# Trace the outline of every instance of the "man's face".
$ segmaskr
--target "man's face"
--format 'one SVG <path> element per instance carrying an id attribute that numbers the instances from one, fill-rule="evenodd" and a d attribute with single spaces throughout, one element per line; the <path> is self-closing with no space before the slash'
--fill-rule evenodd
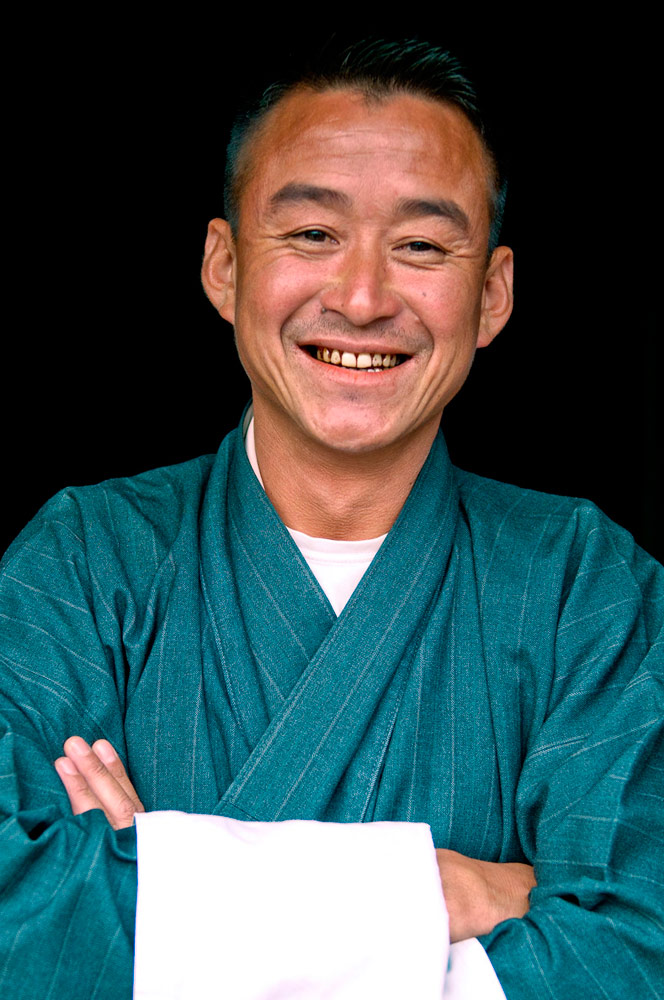
<path id="1" fill-rule="evenodd" d="M 487 164 L 479 139 L 461 112 L 438 102 L 402 94 L 370 105 L 357 92 L 342 90 L 314 94 L 302 91 L 285 98 L 274 110 L 250 149 L 251 169 L 242 192 L 237 242 L 226 240 L 232 260 L 219 312 L 235 326 L 238 351 L 252 384 L 257 419 L 269 419 L 296 443 L 306 438 L 334 451 L 361 452 L 405 444 L 414 433 L 433 434 L 444 407 L 466 379 L 476 347 L 489 342 L 509 316 L 507 307 L 496 323 L 496 294 L 505 296 L 504 259 L 497 279 L 487 267 L 486 251 L 489 226 Z"/>

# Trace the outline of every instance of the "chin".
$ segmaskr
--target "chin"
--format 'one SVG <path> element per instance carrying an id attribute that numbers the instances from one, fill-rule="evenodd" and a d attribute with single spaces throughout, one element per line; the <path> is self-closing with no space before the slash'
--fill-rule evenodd
<path id="1" fill-rule="evenodd" d="M 351 454 L 364 454 L 380 450 L 394 443 L 398 440 L 399 435 L 385 426 L 385 422 L 360 423 L 349 421 L 346 413 L 343 419 L 337 422 L 328 417 L 323 421 L 317 421 L 307 428 L 309 436 L 314 438 L 319 444 L 337 453 Z"/>

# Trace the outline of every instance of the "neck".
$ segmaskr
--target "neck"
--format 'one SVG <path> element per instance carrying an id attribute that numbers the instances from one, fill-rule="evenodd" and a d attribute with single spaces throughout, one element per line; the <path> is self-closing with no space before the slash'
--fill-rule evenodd
<path id="1" fill-rule="evenodd" d="M 383 448 L 361 453 L 350 453 L 330 448 L 311 438 L 272 411 L 267 412 L 254 400 L 254 425 L 256 454 L 265 490 L 282 521 L 289 527 L 312 536 L 348 540 L 372 538 L 388 532 L 398 516 L 427 457 L 438 428 L 438 422 L 419 429 L 408 437 Z"/>

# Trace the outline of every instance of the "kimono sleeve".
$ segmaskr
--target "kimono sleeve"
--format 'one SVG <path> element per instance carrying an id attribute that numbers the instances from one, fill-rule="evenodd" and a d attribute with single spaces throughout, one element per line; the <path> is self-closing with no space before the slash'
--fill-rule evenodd
<path id="1" fill-rule="evenodd" d="M 551 678 L 540 723 L 531 734 L 517 790 L 516 818 L 525 854 L 534 865 L 537 882 L 526 918 L 502 923 L 482 940 L 509 1000 L 546 997 L 567 1000 L 590 998 L 661 997 L 664 985 L 664 708 L 662 622 L 664 587 L 662 567 L 635 546 L 630 536 L 595 512 L 587 529 L 582 554 L 568 570 L 555 640 L 555 673 Z"/>
<path id="2" fill-rule="evenodd" d="M 0 567 L 0 897 L 3 903 L 0 924 L 0 995 L 17 1000 L 39 997 L 121 998 L 131 996 L 136 885 L 136 850 L 134 829 L 113 832 L 100 809 L 74 817 L 52 764 L 68 735 L 79 734 L 90 740 L 105 736 L 122 751 L 122 654 L 100 638 L 98 616 L 111 613 L 88 569 L 81 513 L 74 499 L 64 493 L 49 503 L 7 552 Z"/>

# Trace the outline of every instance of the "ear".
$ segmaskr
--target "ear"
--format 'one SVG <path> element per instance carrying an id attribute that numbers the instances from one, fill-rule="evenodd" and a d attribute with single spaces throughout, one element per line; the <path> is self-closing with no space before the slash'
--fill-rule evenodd
<path id="1" fill-rule="evenodd" d="M 236 276 L 236 249 L 230 226 L 224 219 L 213 219 L 208 226 L 202 269 L 202 283 L 207 296 L 220 315 L 230 323 L 234 324 Z"/>
<path id="2" fill-rule="evenodd" d="M 487 346 L 503 328 L 512 312 L 513 302 L 513 251 L 505 246 L 499 246 L 493 251 L 485 276 L 482 303 L 482 307 L 477 347 Z"/>

